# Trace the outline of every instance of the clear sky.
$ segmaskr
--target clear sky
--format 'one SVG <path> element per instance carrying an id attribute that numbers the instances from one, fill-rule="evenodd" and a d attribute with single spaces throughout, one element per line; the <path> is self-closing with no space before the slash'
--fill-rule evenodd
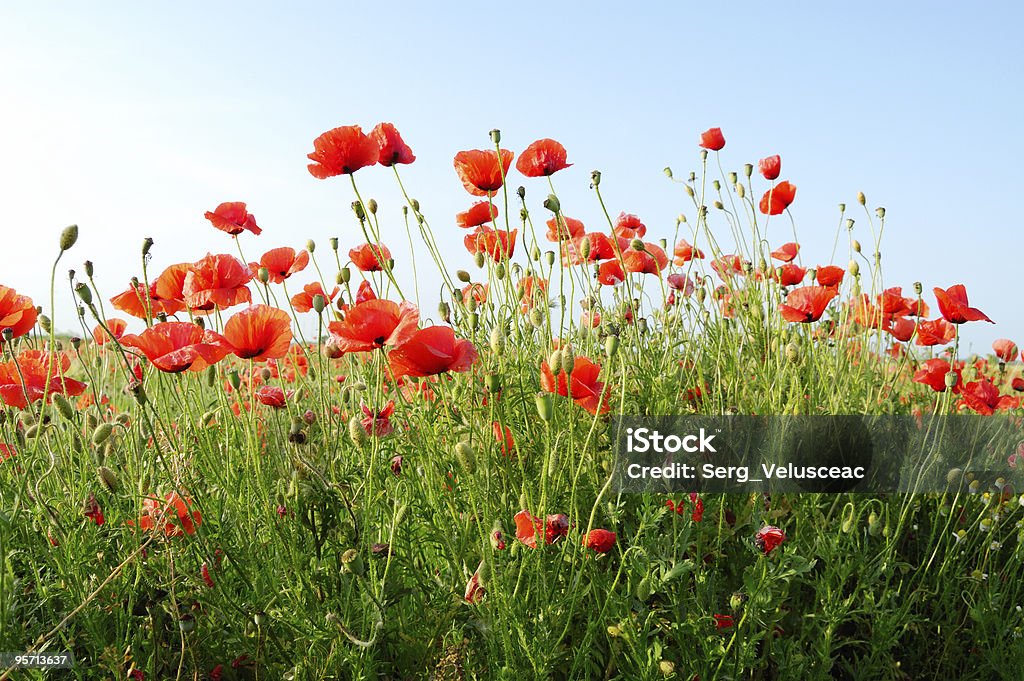
<path id="1" fill-rule="evenodd" d="M 45 302 L 50 268 L 61 227 L 74 221 L 81 227 L 81 241 L 62 261 L 58 278 L 90 257 L 107 297 L 127 288 L 144 236 L 155 238 L 153 269 L 234 248 L 229 237 L 214 231 L 201 215 L 223 201 L 246 200 L 265 232 L 242 240 L 250 260 L 272 247 L 316 240 L 324 263 L 329 236 L 339 236 L 346 249 L 362 240 L 349 208 L 352 193 L 345 180 L 320 181 L 307 174 L 305 157 L 318 133 L 339 125 L 394 121 L 419 158 L 403 173 L 455 267 L 471 266 L 452 216 L 471 203 L 451 168 L 456 150 L 487 147 L 490 128 L 501 128 L 504 146 L 518 152 L 534 139 L 551 136 L 566 145 L 573 168 L 554 176 L 565 213 L 602 229 L 601 213 L 588 187 L 590 169 L 601 169 L 609 210 L 638 213 L 656 237 L 671 237 L 678 212 L 693 212 L 684 193 L 661 173 L 667 164 L 681 177 L 697 166 L 697 133 L 719 125 L 729 140 L 722 156 L 726 171 L 776 152 L 783 157 L 783 177 L 800 187 L 792 208 L 807 261 L 824 262 L 831 252 L 840 201 L 855 209 L 858 237 L 870 241 L 856 192 L 888 210 L 883 256 L 887 285 L 967 286 L 972 301 L 999 324 L 966 324 L 965 337 L 981 352 L 1000 335 L 1024 342 L 1024 319 L 1013 283 L 1020 266 L 1018 168 L 1024 156 L 1024 71 L 1020 69 L 1019 32 L 1024 13 L 1018 4 L 916 3 L 570 3 L 524 2 L 443 7 L 441 3 L 234 3 L 4 3 L 0 16 L 0 282 Z M 389 172 L 377 167 L 358 172 L 362 194 L 380 201 L 384 235 L 402 267 L 406 250 L 398 196 Z M 73 329 L 67 285 L 59 286 L 57 327 Z M 547 184 L 521 178 L 537 215 Z M 781 223 L 771 241 L 789 240 Z"/>

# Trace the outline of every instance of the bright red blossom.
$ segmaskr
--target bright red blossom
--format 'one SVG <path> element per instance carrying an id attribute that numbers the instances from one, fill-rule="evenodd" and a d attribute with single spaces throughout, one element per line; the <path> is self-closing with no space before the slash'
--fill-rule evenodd
<path id="1" fill-rule="evenodd" d="M 1003 362 L 1009 363 L 1015 361 L 1019 355 L 1019 351 L 1017 345 L 1009 339 L 1002 338 L 994 341 L 992 345 L 994 353 Z"/>
<path id="2" fill-rule="evenodd" d="M 392 123 L 383 122 L 375 126 L 369 135 L 378 146 L 378 163 L 383 166 L 388 167 L 398 164 L 410 164 L 417 159 L 411 149 L 403 140 L 399 132 Z"/>
<path id="3" fill-rule="evenodd" d="M 214 227 L 231 235 L 237 235 L 246 230 L 250 231 L 255 235 L 261 234 L 261 229 L 257 224 L 254 216 L 247 211 L 247 206 L 245 202 L 226 202 L 219 205 L 214 211 L 207 211 L 204 216 Z"/>
<path id="4" fill-rule="evenodd" d="M 783 181 L 766 192 L 762 198 L 759 205 L 760 210 L 763 214 L 772 215 L 778 215 L 784 212 L 791 204 L 795 198 L 796 190 L 796 186 L 787 181 Z"/>
<path id="5" fill-rule="evenodd" d="M 541 534 L 541 544 L 551 544 L 568 533 L 569 526 L 568 518 L 563 514 L 556 514 L 548 515 L 544 522 L 526 510 L 522 510 L 514 516 L 517 539 L 530 548 L 537 548 L 537 535 Z"/>
<path id="6" fill-rule="evenodd" d="M 785 320 L 792 322 L 808 323 L 816 321 L 822 316 L 826 307 L 837 294 L 835 288 L 818 286 L 807 286 L 791 290 L 787 296 L 785 303 L 779 303 L 780 313 Z"/>
<path id="7" fill-rule="evenodd" d="M 483 253 L 496 262 L 512 257 L 515 248 L 518 229 L 514 229 L 510 232 L 503 229 L 493 229 L 481 226 L 474 232 L 465 236 L 464 245 L 471 254 Z"/>
<path id="8" fill-rule="evenodd" d="M 464 228 L 476 227 L 487 223 L 497 218 L 498 214 L 498 208 L 489 201 L 477 201 L 467 210 L 456 214 L 456 220 L 457 226 Z"/>
<path id="9" fill-rule="evenodd" d="M 131 526 L 137 525 L 143 530 L 160 532 L 169 537 L 181 536 L 185 534 L 193 535 L 202 521 L 200 512 L 192 508 L 192 501 L 186 497 L 182 497 L 176 492 L 169 492 L 163 499 L 152 497 L 144 500 L 142 513 L 137 523 L 133 521 L 126 521 Z"/>
<path id="10" fill-rule="evenodd" d="M 5 286 L 0 286 L 0 332 L 4 329 L 11 329 L 14 338 L 22 336 L 29 332 L 35 325 L 37 318 L 37 311 L 32 300 L 28 296 L 20 295 L 13 289 Z M 4 341 L 0 339 L 0 345 Z"/>
<path id="11" fill-rule="evenodd" d="M 10 407 L 25 409 L 31 403 L 42 400 L 45 392 L 48 403 L 53 394 L 62 394 L 70 396 L 79 396 L 86 390 L 86 384 L 68 377 L 67 373 L 71 366 L 71 359 L 64 353 L 48 354 L 43 350 L 22 350 L 15 359 L 0 363 L 0 402 Z"/>
<path id="12" fill-rule="evenodd" d="M 376 164 L 379 160 L 380 148 L 376 140 L 363 133 L 359 125 L 337 127 L 322 134 L 314 140 L 314 152 L 307 155 L 314 163 L 308 165 L 309 172 L 318 179 L 323 179 L 344 174 L 351 174 L 364 167 Z"/>
<path id="13" fill-rule="evenodd" d="M 126 347 L 139 349 L 160 371 L 175 373 L 189 369 L 198 371 L 218 362 L 232 351 L 231 344 L 221 335 L 188 322 L 164 322 L 147 329 L 140 334 L 129 334 L 122 337 L 120 343 Z"/>
<path id="14" fill-rule="evenodd" d="M 721 129 L 716 127 L 708 129 L 700 135 L 699 142 L 699 146 L 705 149 L 716 151 L 721 150 L 725 145 L 725 139 Z"/>
<path id="15" fill-rule="evenodd" d="M 518 171 L 528 177 L 536 177 L 549 176 L 572 165 L 566 162 L 567 152 L 563 145 L 552 139 L 544 138 L 531 143 L 520 155 L 516 165 Z"/>
<path id="16" fill-rule="evenodd" d="M 239 304 L 251 302 L 251 292 L 246 286 L 253 276 L 247 266 L 236 257 L 225 254 L 213 255 L 209 254 L 189 267 L 183 281 L 182 292 L 185 302 L 193 311 L 209 312 L 216 308 L 223 309 Z"/>
<path id="17" fill-rule="evenodd" d="M 392 257 L 390 250 L 383 243 L 374 244 L 364 243 L 354 248 L 349 251 L 349 256 L 352 262 L 360 271 L 367 272 L 381 271 L 385 269 L 385 265 Z"/>
<path id="18" fill-rule="evenodd" d="M 105 345 L 111 341 L 111 333 L 114 339 L 120 339 L 127 327 L 127 321 L 117 318 L 109 318 L 105 323 L 109 333 L 99 324 L 93 329 L 92 333 L 94 341 L 98 345 Z"/>
<path id="19" fill-rule="evenodd" d="M 759 171 L 764 178 L 770 181 L 775 180 L 779 177 L 781 170 L 781 159 L 779 155 L 773 155 L 760 160 L 758 164 Z"/>
<path id="20" fill-rule="evenodd" d="M 270 283 L 280 284 L 292 275 L 305 269 L 309 262 L 309 253 L 305 250 L 297 252 L 292 247 L 279 247 L 264 253 L 259 262 L 248 264 L 252 276 L 257 277 L 260 268 L 264 267 L 268 270 Z"/>
<path id="21" fill-rule="evenodd" d="M 458 152 L 454 158 L 454 168 L 467 191 L 474 196 L 486 196 L 501 188 L 506 177 L 514 155 L 512 151 L 501 149 L 500 166 L 498 154 L 495 150 L 471 150 Z"/>
<path id="22" fill-rule="evenodd" d="M 772 258 L 787 263 L 795 259 L 800 249 L 800 245 L 794 242 L 790 242 L 784 244 L 770 254 Z"/>
<path id="23" fill-rule="evenodd" d="M 755 538 L 755 544 L 765 555 L 769 554 L 786 540 L 786 536 L 780 528 L 773 526 L 765 526 L 756 533 Z"/>
<path id="24" fill-rule="evenodd" d="M 977 308 L 969 307 L 968 297 L 965 286 L 960 283 L 945 290 L 937 287 L 933 289 L 942 317 L 953 324 L 960 324 L 972 321 L 986 321 L 994 323 L 990 318 Z"/>
<path id="25" fill-rule="evenodd" d="M 416 331 L 419 312 L 415 305 L 407 301 L 399 304 L 389 300 L 374 299 L 360 303 L 350 308 L 341 322 L 331 322 L 328 326 L 333 342 L 342 354 L 350 352 L 364 352 L 388 346 L 398 346 L 409 340 Z"/>
<path id="26" fill-rule="evenodd" d="M 585 357 L 581 356 L 575 358 L 573 371 L 568 379 L 564 371 L 558 371 L 557 380 L 546 360 L 541 365 L 541 386 L 545 391 L 558 394 L 564 397 L 570 397 L 578 405 L 594 415 L 610 412 L 609 398 L 604 390 L 605 384 L 597 379 L 600 374 L 601 366 Z"/>
<path id="27" fill-rule="evenodd" d="M 405 376 L 422 377 L 436 375 L 448 372 L 463 372 L 468 370 L 476 360 L 478 354 L 474 345 L 468 340 L 456 338 L 452 328 L 445 326 L 433 326 L 415 332 L 408 340 L 389 354 L 390 367 L 396 378 Z"/>
<path id="28" fill-rule="evenodd" d="M 607 553 L 611 551 L 616 542 L 616 533 L 603 529 L 593 529 L 583 537 L 582 543 L 585 547 L 600 553 Z"/>
<path id="29" fill-rule="evenodd" d="M 279 309 L 261 303 L 249 307 L 233 315 L 225 325 L 223 335 L 232 348 L 235 355 L 242 359 L 251 359 L 257 361 L 284 357 L 288 352 L 292 337 L 289 314 Z"/>

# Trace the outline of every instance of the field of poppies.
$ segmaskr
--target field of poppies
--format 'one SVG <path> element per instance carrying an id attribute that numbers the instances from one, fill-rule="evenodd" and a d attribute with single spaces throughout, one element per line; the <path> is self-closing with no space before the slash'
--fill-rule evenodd
<path id="1" fill-rule="evenodd" d="M 679 187 L 680 214 L 674 225 L 647 226 L 640 207 L 606 205 L 598 171 L 583 175 L 559 142 L 541 138 L 518 153 L 502 148 L 499 130 L 483 148 L 455 153 L 451 190 L 468 192 L 464 213 L 427 217 L 400 172 L 417 158 L 392 124 L 380 123 L 367 134 L 357 125 L 338 127 L 313 139 L 310 178 L 352 192 L 346 234 L 298 248 L 235 201 L 206 212 L 208 238 L 189 263 L 166 263 L 151 238 L 142 242 L 136 276 L 119 291 L 100 290 L 91 261 L 66 270 L 79 230 L 68 226 L 55 241 L 52 286 L 73 288 L 78 312 L 54 310 L 54 291 L 21 291 L 14 281 L 0 287 L 0 652 L 71 652 L 75 665 L 63 671 L 28 669 L 0 657 L 0 679 L 472 679 L 1019 679 L 1024 665 L 1024 489 L 953 482 L 947 494 L 621 494 L 613 487 L 612 415 L 723 414 L 798 415 L 856 414 L 1020 416 L 1017 345 L 994 335 L 991 356 L 965 356 L 958 347 L 961 325 L 991 323 L 953 270 L 941 280 L 890 286 L 880 264 L 886 214 L 861 195 L 839 208 L 833 253 L 804 253 L 789 208 L 797 199 L 797 181 L 784 179 L 779 155 L 744 164 L 729 157 L 721 129 L 701 133 L 691 173 L 665 175 Z M 406 203 L 385 207 L 359 193 L 360 175 L 392 174 Z M 441 295 L 402 289 L 395 272 L 436 270 L 444 283 Z M 556 190 L 562 181 L 590 184 L 592 204 L 563 206 Z M 461 229 L 466 254 L 443 253 L 435 235 Z M 1013 469 L 1024 448 L 1006 453 Z"/>

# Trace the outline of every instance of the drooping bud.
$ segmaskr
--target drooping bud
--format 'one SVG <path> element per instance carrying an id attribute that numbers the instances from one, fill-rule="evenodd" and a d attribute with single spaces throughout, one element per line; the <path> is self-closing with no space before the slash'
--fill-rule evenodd
<path id="1" fill-rule="evenodd" d="M 57 393 L 53 395 L 53 401 L 62 417 L 67 420 L 74 420 L 75 414 L 75 410 L 63 394 Z"/>
<path id="2" fill-rule="evenodd" d="M 539 328 L 543 326 L 545 320 L 545 316 L 542 310 L 538 307 L 533 309 L 530 314 L 530 322 L 535 328 Z"/>
<path id="3" fill-rule="evenodd" d="M 463 283 L 469 283 L 471 280 L 471 275 L 466 271 L 461 269 L 456 271 L 456 275 L 458 280 Z"/>
<path id="4" fill-rule="evenodd" d="M 500 392 L 502 388 L 500 375 L 496 373 L 489 373 L 486 378 L 486 385 L 488 392 L 494 394 Z"/>
<path id="5" fill-rule="evenodd" d="M 353 548 L 345 551 L 342 555 L 341 560 L 343 569 L 346 573 L 353 574 L 357 576 L 362 576 L 366 570 L 361 555 L 357 549 Z"/>
<path id="6" fill-rule="evenodd" d="M 232 369 L 228 371 L 228 379 L 229 383 L 234 390 L 239 390 L 241 383 L 241 379 L 237 369 Z"/>
<path id="7" fill-rule="evenodd" d="M 674 178 L 673 177 L 673 173 L 671 168 L 667 166 L 663 169 L 664 174 L 670 179 Z"/>
<path id="8" fill-rule="evenodd" d="M 504 263 L 500 262 L 495 265 L 494 270 L 494 275 L 497 280 L 502 280 L 505 278 L 506 270 Z"/>
<path id="9" fill-rule="evenodd" d="M 880 219 L 884 219 L 885 217 L 885 212 L 886 212 L 884 207 L 879 207 L 877 208 L 876 209 L 876 214 Z"/>
<path id="10" fill-rule="evenodd" d="M 475 473 L 476 456 L 473 448 L 467 441 L 461 441 L 455 445 L 455 456 L 466 473 L 471 474 Z"/>
<path id="11" fill-rule="evenodd" d="M 117 493 L 120 487 L 119 479 L 113 470 L 105 466 L 98 466 L 96 473 L 99 484 L 109 493 Z"/>
<path id="12" fill-rule="evenodd" d="M 92 435 L 92 443 L 97 446 L 101 445 L 108 440 L 113 431 L 113 424 L 109 423 L 102 423 L 97 426 Z"/>
<path id="13" fill-rule="evenodd" d="M 451 319 L 451 312 L 450 307 L 448 303 L 442 301 L 438 306 L 438 313 L 442 320 L 446 323 L 450 323 Z"/>
<path id="14" fill-rule="evenodd" d="M 45 333 L 49 334 L 52 328 L 51 321 L 49 317 L 45 315 L 38 315 L 38 323 L 40 327 Z"/>
<path id="15" fill-rule="evenodd" d="M 737 196 L 742 200 L 745 196 L 746 190 L 745 185 L 740 184 L 736 184 L 736 188 Z"/>
<path id="16" fill-rule="evenodd" d="M 557 214 L 560 210 L 560 202 L 558 198 L 553 194 L 549 194 L 543 203 L 543 206 L 550 211 Z"/>
<path id="17" fill-rule="evenodd" d="M 526 190 L 524 186 L 520 185 L 517 189 L 516 193 L 519 198 L 524 201 L 525 199 L 526 194 Z"/>

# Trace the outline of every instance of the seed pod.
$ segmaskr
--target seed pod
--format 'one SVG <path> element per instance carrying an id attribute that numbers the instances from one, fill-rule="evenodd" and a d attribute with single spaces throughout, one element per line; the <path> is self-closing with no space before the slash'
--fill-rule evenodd
<path id="1" fill-rule="evenodd" d="M 62 252 L 71 249 L 77 241 L 79 233 L 79 229 L 76 223 L 66 227 L 61 233 L 59 243 L 60 249 Z"/>
<path id="2" fill-rule="evenodd" d="M 313 253 L 315 250 L 315 242 L 311 239 L 306 241 L 306 249 L 309 253 Z"/>
<path id="3" fill-rule="evenodd" d="M 261 283 L 266 284 L 270 281 L 270 273 L 268 267 L 262 266 L 264 267 L 260 267 L 257 273 L 258 279 Z"/>
<path id="4" fill-rule="evenodd" d="M 487 391 L 493 394 L 501 391 L 501 376 L 495 373 L 491 373 L 487 375 Z"/>

